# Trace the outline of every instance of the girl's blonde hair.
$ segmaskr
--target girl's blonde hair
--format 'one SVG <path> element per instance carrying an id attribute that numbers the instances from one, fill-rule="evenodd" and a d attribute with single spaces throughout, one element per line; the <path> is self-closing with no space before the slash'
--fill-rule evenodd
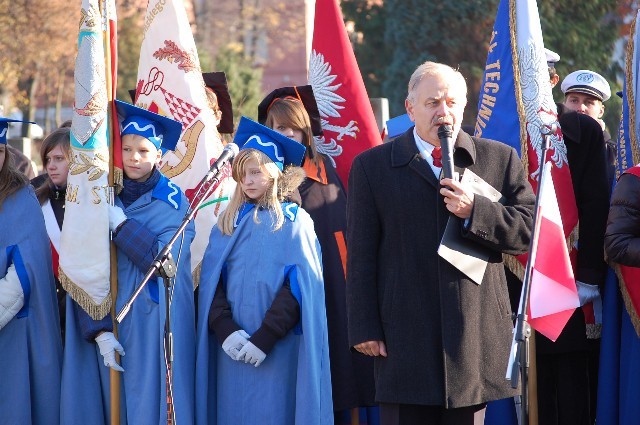
<path id="1" fill-rule="evenodd" d="M 254 221 L 259 224 L 258 213 L 260 206 L 268 210 L 274 215 L 275 219 L 273 231 L 279 230 L 282 226 L 284 221 L 284 216 L 279 203 L 284 199 L 279 197 L 278 183 L 282 177 L 282 173 L 266 154 L 256 149 L 243 149 L 236 157 L 233 162 L 232 169 L 232 177 L 237 183 L 235 191 L 227 207 L 221 215 L 218 221 L 218 226 L 222 233 L 226 235 L 231 235 L 234 230 L 234 225 L 241 206 L 246 202 L 255 202 L 257 208 L 254 209 Z M 248 162 L 254 159 L 263 171 L 270 177 L 270 184 L 261 199 L 254 201 L 247 197 L 242 190 L 241 183 L 245 175 Z"/>
<path id="2" fill-rule="evenodd" d="M 306 148 L 305 157 L 313 161 L 316 166 L 321 163 L 321 159 L 318 154 L 312 132 L 310 118 L 302 102 L 295 98 L 288 97 L 275 100 L 268 110 L 267 117 L 265 121 L 266 126 L 273 129 L 275 120 L 280 124 L 303 132 L 303 138 L 302 143 Z"/>

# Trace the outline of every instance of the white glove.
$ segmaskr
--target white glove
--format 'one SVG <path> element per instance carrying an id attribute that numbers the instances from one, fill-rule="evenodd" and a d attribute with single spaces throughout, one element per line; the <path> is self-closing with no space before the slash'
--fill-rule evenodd
<path id="1" fill-rule="evenodd" d="M 581 307 L 582 306 L 590 302 L 591 302 L 600 297 L 599 287 L 597 285 L 593 285 L 582 282 L 576 280 L 577 289 L 580 302 Z"/>
<path id="2" fill-rule="evenodd" d="M 100 353 L 103 357 L 104 365 L 120 372 L 124 372 L 124 369 L 116 362 L 115 355 L 116 350 L 121 356 L 125 355 L 124 349 L 112 332 L 103 332 L 95 338 L 95 340 L 99 347 Z"/>
<path id="3" fill-rule="evenodd" d="M 24 305 L 24 295 L 14 264 L 11 264 L 8 269 L 7 273 L 4 277 L 0 279 L 0 330 L 12 320 Z"/>
<path id="4" fill-rule="evenodd" d="M 249 336 L 243 329 L 234 332 L 225 339 L 222 345 L 223 350 L 234 360 L 238 360 L 238 354 L 245 344 L 247 344 Z"/>
<path id="5" fill-rule="evenodd" d="M 238 360 L 244 360 L 245 363 L 253 364 L 256 368 L 265 360 L 266 354 L 256 346 L 252 343 L 249 340 L 240 351 L 238 354 Z"/>
<path id="6" fill-rule="evenodd" d="M 110 231 L 114 231 L 117 227 L 127 219 L 127 217 L 124 212 L 120 207 L 113 205 L 109 205 L 108 211 L 109 217 L 109 227 Z"/>

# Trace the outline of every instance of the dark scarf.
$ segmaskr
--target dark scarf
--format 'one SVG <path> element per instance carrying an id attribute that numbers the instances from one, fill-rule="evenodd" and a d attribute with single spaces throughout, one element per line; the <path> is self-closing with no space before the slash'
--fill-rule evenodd
<path id="1" fill-rule="evenodd" d="M 161 174 L 155 166 L 149 178 L 143 182 L 132 180 L 125 177 L 124 182 L 123 189 L 119 196 L 126 209 L 137 200 L 142 195 L 154 189 L 160 178 Z"/>

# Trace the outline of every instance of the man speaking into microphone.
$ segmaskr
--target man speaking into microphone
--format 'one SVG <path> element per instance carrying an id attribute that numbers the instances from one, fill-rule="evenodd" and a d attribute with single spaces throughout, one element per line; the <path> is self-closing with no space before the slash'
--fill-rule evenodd
<path id="1" fill-rule="evenodd" d="M 511 343 L 513 325 L 501 254 L 520 254 L 528 250 L 535 198 L 516 151 L 501 143 L 471 136 L 460 130 L 467 94 L 466 82 L 461 73 L 444 64 L 425 62 L 416 69 L 409 81 L 406 111 L 415 125 L 393 141 L 364 152 L 354 159 L 349 177 L 347 294 L 349 339 L 351 346 L 361 353 L 375 357 L 376 400 L 381 406 L 382 425 L 442 424 L 471 425 L 481 417 L 486 402 L 517 395 L 505 377 Z M 476 283 L 440 256 L 437 252 L 449 219 L 459 222 L 460 238 L 464 243 L 489 253 L 488 264 L 481 281 Z M 474 193 L 471 186 L 460 182 L 459 177 L 467 169 L 503 195 L 499 202 Z M 455 167 L 453 176 L 440 178 L 447 150 Z M 450 149 L 442 149 L 439 131 L 443 142 L 451 144 Z M 440 126 L 451 126 L 450 135 Z"/>

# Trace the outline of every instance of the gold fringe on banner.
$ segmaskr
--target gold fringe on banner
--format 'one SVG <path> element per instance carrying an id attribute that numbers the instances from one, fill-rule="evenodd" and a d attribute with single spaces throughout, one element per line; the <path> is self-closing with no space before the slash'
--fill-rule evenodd
<path id="1" fill-rule="evenodd" d="M 113 301 L 109 293 L 101 304 L 96 304 L 90 296 L 82 289 L 73 283 L 69 277 L 65 274 L 61 268 L 59 268 L 59 280 L 62 286 L 65 290 L 78 305 L 89 314 L 90 317 L 95 320 L 101 320 L 110 313 L 112 302 Z"/>
<path id="2" fill-rule="evenodd" d="M 509 5 L 510 33 L 511 48 L 512 52 L 513 71 L 515 94 L 520 127 L 521 153 L 521 159 L 524 168 L 529 174 L 528 161 L 528 148 L 526 124 L 526 116 L 522 99 L 521 80 L 519 66 L 519 57 L 517 48 L 516 25 L 516 0 L 510 0 Z"/>
<path id="3" fill-rule="evenodd" d="M 202 262 L 200 262 L 192 272 L 193 285 L 194 289 L 195 290 L 199 285 L 201 276 Z"/>
<path id="4" fill-rule="evenodd" d="M 123 170 L 120 168 L 114 166 L 113 171 L 113 181 L 114 191 L 115 195 L 117 195 L 122 191 L 123 185 Z"/>
<path id="5" fill-rule="evenodd" d="M 636 26 L 637 14 L 636 16 L 631 24 L 629 40 L 628 42 L 626 56 L 625 72 L 627 76 L 626 81 L 626 91 L 628 96 L 623 100 L 627 102 L 629 113 L 629 134 L 632 153 L 633 163 L 628 166 L 630 167 L 640 163 L 640 158 L 638 154 L 638 148 L 636 132 L 636 111 L 634 86 L 633 82 L 636 76 L 636 70 L 633 69 L 633 62 L 635 49 L 636 47 L 634 41 L 636 30 Z"/>
<path id="6" fill-rule="evenodd" d="M 509 270 L 522 282 L 524 279 L 524 267 L 521 263 L 515 256 L 507 254 L 503 254 L 503 262 L 505 266 Z"/>
<path id="7" fill-rule="evenodd" d="M 619 285 L 622 297 L 626 308 L 637 335 L 640 337 L 640 317 L 633 304 L 630 296 L 627 290 L 624 279 L 621 272 L 620 268 L 618 264 L 611 264 L 610 266 L 614 269 L 619 281 Z"/>

